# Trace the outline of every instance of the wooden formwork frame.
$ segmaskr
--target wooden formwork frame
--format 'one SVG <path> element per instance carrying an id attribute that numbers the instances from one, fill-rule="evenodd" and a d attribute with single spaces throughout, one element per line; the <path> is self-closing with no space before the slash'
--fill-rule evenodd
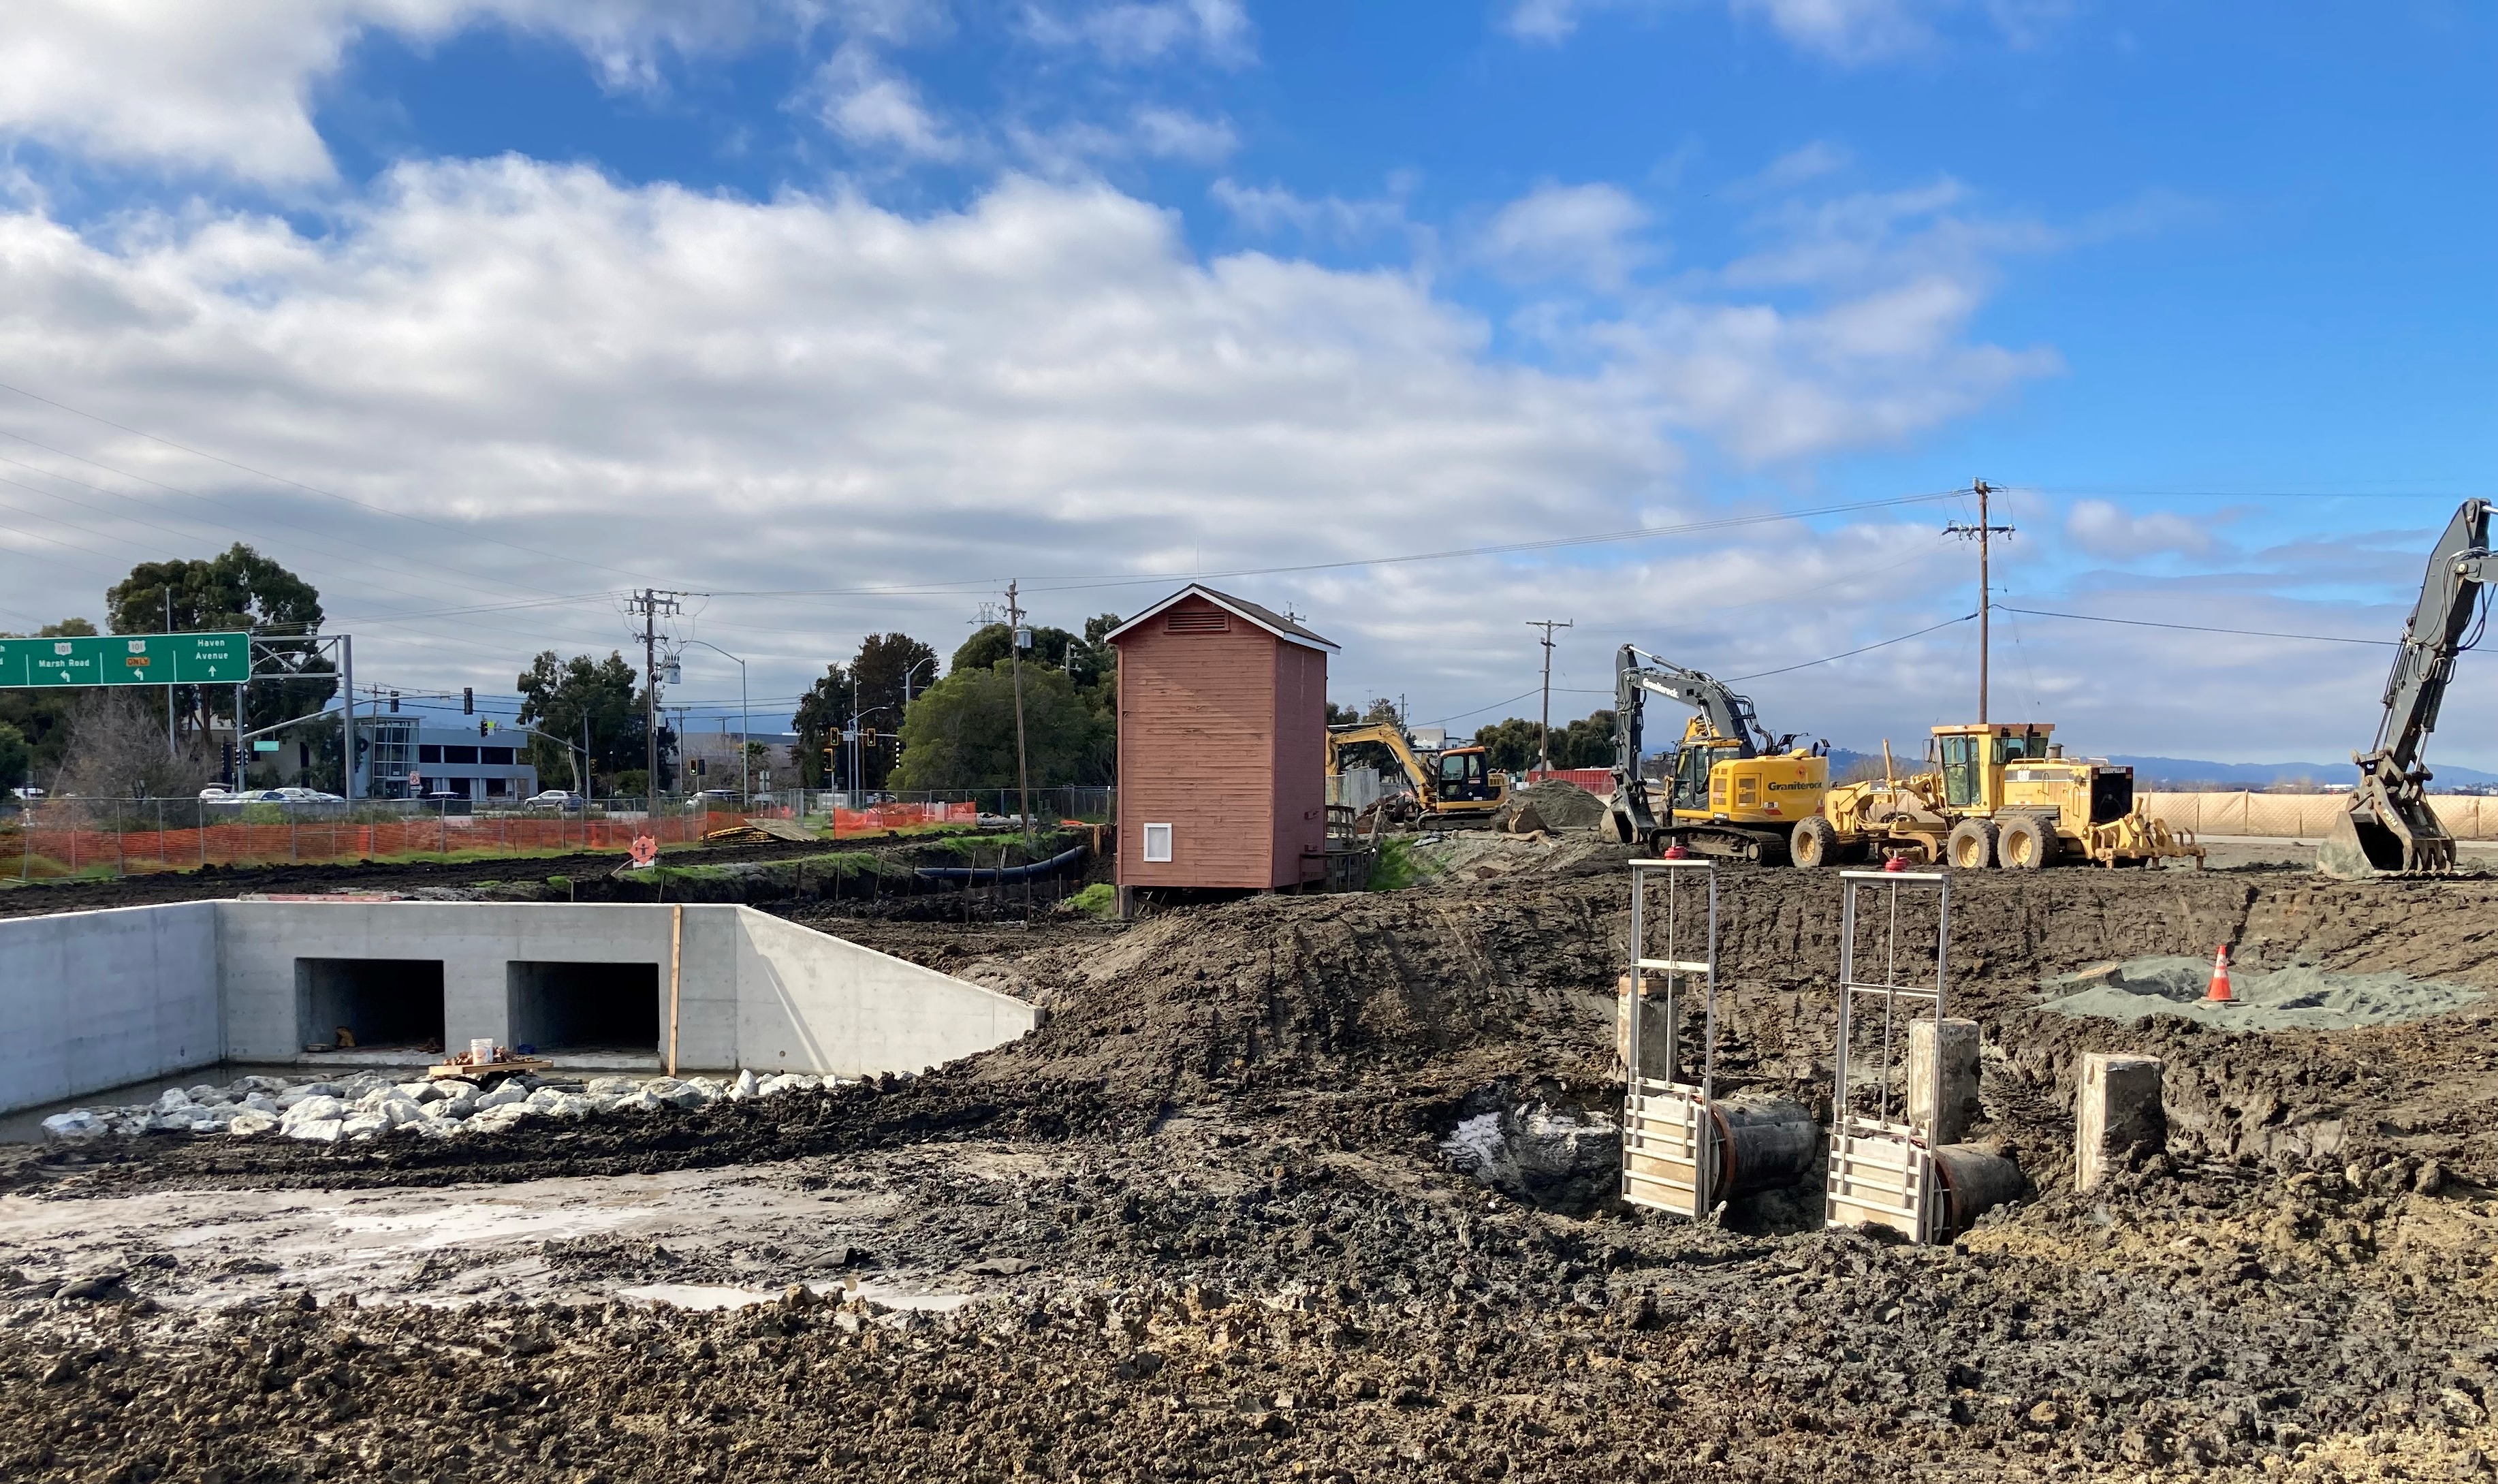
<path id="1" fill-rule="evenodd" d="M 1716 1119 L 1711 1112 L 1716 1039 L 1717 874 L 1713 857 L 1632 860 L 1628 1019 L 1621 1192 L 1624 1201 L 1697 1220 L 1716 1203 L 1720 1156 Z M 1703 1033 L 1697 1081 L 1682 1080 L 1681 1036 L 1687 993 L 1696 976 L 1701 991 Z M 1662 1068 L 1646 1064 L 1647 980 L 1660 974 L 1666 981 L 1662 1008 L 1669 1021 Z M 1649 954 L 1650 890 L 1663 887 L 1662 952 Z M 1691 944 L 1690 899 L 1706 892 L 1698 945 Z"/>
<path id="2" fill-rule="evenodd" d="M 1928 1108 L 1941 1107 L 1942 1078 L 1939 1032 L 1945 1009 L 1949 925 L 1949 880 L 1946 874 L 1893 871 L 1842 871 L 1843 901 L 1838 1023 L 1825 1214 L 1827 1226 L 1883 1225 L 1919 1243 L 1934 1242 L 1946 1224 L 1930 1138 L 1911 1123 L 1905 1090 L 1897 1119 L 1891 1115 L 1891 1070 L 1894 1048 L 1903 1044 L 1921 1005 L 1937 1024 L 1937 1054 L 1930 1056 Z M 1932 986 L 1901 983 L 1898 968 L 1902 892 L 1935 892 L 1937 928 Z M 1875 1076 L 1875 1113 L 1871 1118 L 1856 1113 L 1850 1097 L 1850 1057 L 1858 1001 L 1870 998 L 1881 1001 L 1882 1017 Z M 1878 978 L 1861 977 L 1857 954 L 1860 892 L 1877 887 L 1884 914 Z"/>

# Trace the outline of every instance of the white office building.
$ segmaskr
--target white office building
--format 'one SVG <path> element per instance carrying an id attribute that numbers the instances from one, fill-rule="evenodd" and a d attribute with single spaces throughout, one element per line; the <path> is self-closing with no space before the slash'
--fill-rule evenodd
<path id="1" fill-rule="evenodd" d="M 441 797 L 474 801 L 506 800 L 515 802 L 538 791 L 537 774 L 529 761 L 526 738 L 508 730 L 482 735 L 476 720 L 436 721 L 419 716 L 387 714 L 356 719 L 361 746 L 357 765 L 360 797 L 388 798 Z"/>

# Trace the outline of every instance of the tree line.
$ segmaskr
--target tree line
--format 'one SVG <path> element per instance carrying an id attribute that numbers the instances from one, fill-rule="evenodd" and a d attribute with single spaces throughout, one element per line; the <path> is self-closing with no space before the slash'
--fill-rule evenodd
<path id="1" fill-rule="evenodd" d="M 849 661 L 829 664 L 797 704 L 787 760 L 804 788 L 843 787 L 856 776 L 872 790 L 1004 790 L 1017 785 L 1013 633 L 1005 623 L 981 626 L 943 661 L 929 644 L 901 631 L 867 634 Z M 233 687 L 175 687 L 170 749 L 162 689 L 0 690 L 0 790 L 41 780 L 54 791 L 135 798 L 191 793 L 215 776 L 223 755 L 210 753 L 209 731 L 233 726 Z M 104 596 L 109 632 L 251 631 L 292 676 L 248 687 L 246 727 L 254 729 L 319 714 L 336 699 L 336 678 L 311 648 L 325 617 L 315 587 L 240 542 L 214 558 L 141 564 Z M 629 795 L 645 792 L 650 699 L 639 666 L 615 650 L 603 657 L 545 650 L 515 677 L 530 761 L 549 784 L 571 778 L 573 747 L 585 747 L 595 790 Z M 1117 651 L 1105 640 L 1121 618 L 1101 613 L 1074 629 L 1034 624 L 1021 660 L 1024 740 L 1034 788 L 1113 784 L 1116 765 Z M 1611 766 L 1614 712 L 1603 709 L 1548 732 L 1555 768 Z M 1513 717 L 1474 732 L 1494 769 L 1521 772 L 1537 760 L 1538 724 Z M 316 776 L 340 787 L 336 728 L 310 727 L 299 737 Z M 1360 709 L 1328 702 L 1329 725 L 1402 719 L 1397 701 L 1380 696 Z M 681 740 L 662 720 L 657 738 L 663 778 L 674 778 Z M 77 617 L 42 628 L 37 637 L 95 635 L 95 623 Z M 275 783 L 274 769 L 261 762 L 246 783 Z M 843 738 L 856 722 L 856 749 Z"/>

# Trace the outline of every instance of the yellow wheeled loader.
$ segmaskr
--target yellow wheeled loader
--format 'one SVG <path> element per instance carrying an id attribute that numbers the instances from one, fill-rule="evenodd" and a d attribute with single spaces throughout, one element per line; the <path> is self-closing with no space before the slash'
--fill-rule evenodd
<path id="1" fill-rule="evenodd" d="M 2066 758 L 2051 739 L 2052 723 L 1991 723 L 1934 727 L 1925 769 L 1903 780 L 1896 776 L 1885 746 L 1885 777 L 1832 788 L 1817 814 L 1795 825 L 1789 855 L 1797 866 L 1820 866 L 1892 854 L 1964 869 L 2039 869 L 2065 860 L 2118 867 L 2174 858 L 2203 859 L 2204 850 L 2192 837 L 2149 817 L 2135 804 L 2132 769 L 2101 760 Z"/>

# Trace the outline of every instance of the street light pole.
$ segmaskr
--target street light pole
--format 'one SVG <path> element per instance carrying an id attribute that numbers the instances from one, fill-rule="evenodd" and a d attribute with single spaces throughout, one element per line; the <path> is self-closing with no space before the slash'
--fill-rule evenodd
<path id="1" fill-rule="evenodd" d="M 748 708 L 747 662 L 716 645 L 699 639 L 687 639 L 683 643 L 703 647 L 731 660 L 739 665 L 741 673 L 741 725 L 739 742 L 741 769 L 741 803 L 745 803 L 751 796 L 748 768 L 749 728 Z"/>

